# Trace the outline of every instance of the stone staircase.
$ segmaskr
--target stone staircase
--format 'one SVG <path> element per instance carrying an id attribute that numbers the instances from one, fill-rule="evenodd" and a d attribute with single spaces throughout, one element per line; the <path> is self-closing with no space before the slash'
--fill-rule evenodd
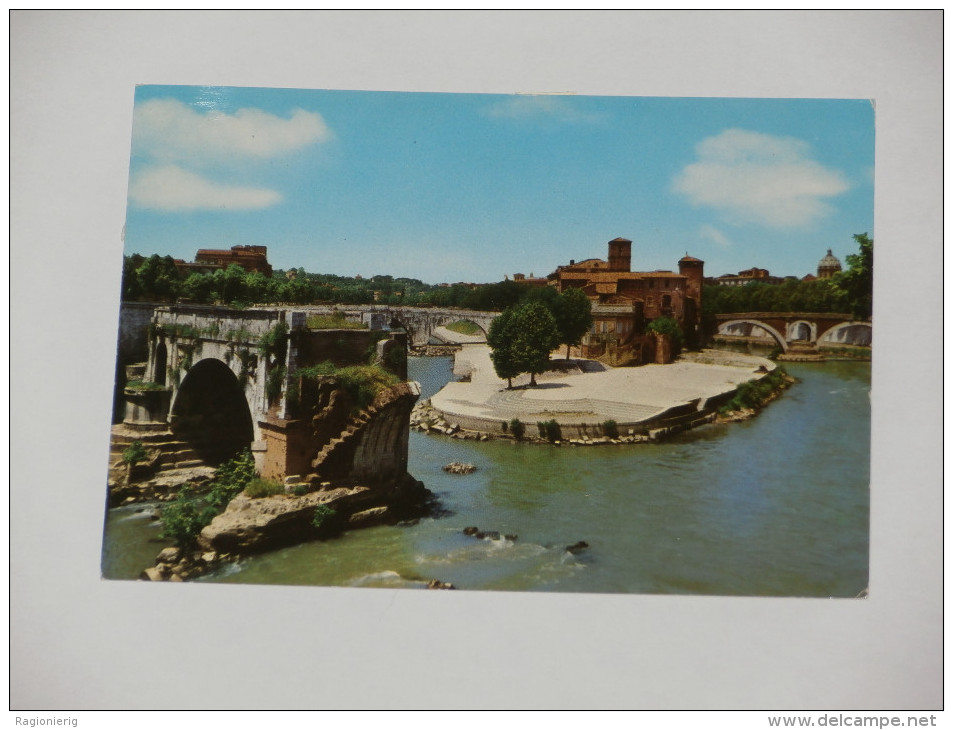
<path id="1" fill-rule="evenodd" d="M 805 341 L 795 341 L 789 344 L 788 351 L 779 355 L 777 359 L 781 361 L 796 362 L 815 362 L 822 361 L 826 359 L 819 351 L 816 343 L 812 343 Z"/>
<path id="2" fill-rule="evenodd" d="M 186 442 L 178 438 L 170 430 L 142 432 L 124 425 L 113 426 L 111 439 L 109 462 L 110 470 L 126 468 L 122 458 L 123 452 L 136 441 L 140 441 L 150 456 L 144 463 L 157 472 L 192 468 L 206 465 L 193 448 Z"/>
<path id="3" fill-rule="evenodd" d="M 360 438 L 362 433 L 380 410 L 372 404 L 365 409 L 350 417 L 340 435 L 333 438 L 321 448 L 311 462 L 311 467 L 314 473 L 321 474 L 321 467 L 333 459 L 335 454 L 347 447 L 352 442 Z"/>

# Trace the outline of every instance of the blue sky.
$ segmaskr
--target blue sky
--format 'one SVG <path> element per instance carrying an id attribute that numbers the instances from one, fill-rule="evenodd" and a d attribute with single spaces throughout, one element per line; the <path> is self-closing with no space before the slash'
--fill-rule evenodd
<path id="1" fill-rule="evenodd" d="M 515 272 L 544 275 L 570 260 L 606 256 L 606 242 L 618 236 L 632 239 L 632 270 L 674 269 L 685 252 L 706 261 L 705 274 L 715 276 L 757 266 L 782 276 L 811 274 L 828 247 L 841 259 L 857 250 L 851 235 L 866 232 L 873 236 L 874 109 L 868 100 L 733 99 L 441 94 L 204 87 L 140 86 L 136 92 L 124 252 L 163 255 L 192 260 L 197 249 L 266 244 L 272 265 L 321 273 L 407 276 L 433 283 L 462 281 L 493 282 Z"/>

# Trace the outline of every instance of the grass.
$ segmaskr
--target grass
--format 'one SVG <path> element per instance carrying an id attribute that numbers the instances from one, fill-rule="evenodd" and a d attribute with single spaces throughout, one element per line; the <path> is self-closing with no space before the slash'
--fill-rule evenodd
<path id="1" fill-rule="evenodd" d="M 338 368 L 329 361 L 321 364 L 298 370 L 296 374 L 306 378 L 314 378 L 322 376 L 334 376 L 352 399 L 353 409 L 362 410 L 371 404 L 376 396 L 385 389 L 401 382 L 400 378 L 377 365 L 357 365 Z"/>
<path id="2" fill-rule="evenodd" d="M 785 386 L 786 373 L 782 367 L 778 367 L 768 375 L 758 380 L 751 380 L 740 384 L 733 398 L 719 409 L 719 413 L 724 414 L 745 409 L 756 409 L 762 406 L 771 395 Z"/>
<path id="3" fill-rule="evenodd" d="M 244 489 L 244 493 L 251 498 L 260 498 L 285 493 L 284 485 L 274 480 L 270 480 L 259 477 L 254 477 Z"/>
<path id="4" fill-rule="evenodd" d="M 368 329 L 368 324 L 364 323 L 347 320 L 343 312 L 336 312 L 331 315 L 312 315 L 307 318 L 306 323 L 307 328 L 312 329 Z"/>
<path id="5" fill-rule="evenodd" d="M 166 386 L 154 382 L 134 380 L 135 381 L 129 381 L 124 387 L 137 390 L 165 390 Z"/>

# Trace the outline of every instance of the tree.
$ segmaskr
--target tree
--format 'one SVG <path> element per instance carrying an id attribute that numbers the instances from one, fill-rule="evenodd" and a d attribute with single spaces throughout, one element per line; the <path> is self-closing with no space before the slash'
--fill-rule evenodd
<path id="1" fill-rule="evenodd" d="M 492 321 L 487 338 L 488 345 L 492 348 L 490 356 L 496 372 L 499 377 L 507 379 L 507 389 L 512 389 L 512 379 L 522 372 L 519 368 L 514 356 L 513 349 L 515 334 L 512 324 L 513 320 L 513 309 L 507 309 Z"/>
<path id="2" fill-rule="evenodd" d="M 136 271 L 136 275 L 141 289 L 141 293 L 147 300 L 164 301 L 175 299 L 178 293 L 178 274 L 171 256 L 160 257 L 157 253 L 153 255 L 143 261 Z"/>
<path id="3" fill-rule="evenodd" d="M 869 319 L 872 313 L 873 255 L 874 240 L 868 237 L 868 233 L 853 235 L 860 248 L 859 253 L 847 255 L 846 260 L 848 269 L 837 274 L 833 280 L 834 287 L 844 293 L 847 297 L 854 317 L 860 319 Z"/>
<path id="4" fill-rule="evenodd" d="M 571 347 L 579 345 L 584 335 L 588 332 L 592 325 L 591 302 L 582 289 L 571 288 L 561 294 L 556 301 L 556 310 L 554 314 L 559 334 L 559 342 L 566 345 L 566 359 L 569 360 Z"/>
<path id="5" fill-rule="evenodd" d="M 208 303 L 213 299 L 212 294 L 212 289 L 214 285 L 214 280 L 209 274 L 191 273 L 182 283 L 180 287 L 180 295 L 195 302 Z"/>
<path id="6" fill-rule="evenodd" d="M 651 332 L 661 335 L 665 335 L 669 337 L 671 344 L 673 356 L 678 354 L 681 350 L 683 339 L 683 335 L 680 327 L 677 321 L 670 317 L 661 317 L 650 322 L 646 329 Z"/>
<path id="7" fill-rule="evenodd" d="M 122 291 L 122 299 L 129 301 L 138 299 L 142 294 L 142 288 L 138 278 L 137 271 L 145 260 L 144 257 L 138 254 L 134 254 L 130 256 L 124 256 L 123 268 Z"/>
<path id="8" fill-rule="evenodd" d="M 544 372 L 548 367 L 550 352 L 559 345 L 559 335 L 555 320 L 546 307 L 540 303 L 530 302 L 507 310 L 493 322 L 487 341 L 493 349 L 491 356 L 498 375 L 508 379 L 508 387 L 512 387 L 511 378 L 523 372 L 531 373 L 531 385 L 536 386 L 536 374 Z"/>

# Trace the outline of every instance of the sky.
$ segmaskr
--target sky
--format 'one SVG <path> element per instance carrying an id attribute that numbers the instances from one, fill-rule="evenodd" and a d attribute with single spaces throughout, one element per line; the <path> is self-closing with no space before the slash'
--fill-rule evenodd
<path id="1" fill-rule="evenodd" d="M 309 90 L 189 86 L 139 86 L 135 96 L 124 252 L 193 260 L 197 249 L 264 244 L 272 266 L 348 276 L 386 274 L 428 282 L 496 282 L 517 272 L 544 276 L 572 259 L 607 258 L 607 241 L 620 236 L 632 240 L 632 271 L 674 270 L 685 253 L 705 261 L 705 274 L 713 277 L 757 266 L 780 276 L 812 274 L 829 248 L 842 261 L 857 249 L 853 234 L 874 234 L 874 109 L 870 100 L 604 97 L 572 95 L 501 95 Z"/>

